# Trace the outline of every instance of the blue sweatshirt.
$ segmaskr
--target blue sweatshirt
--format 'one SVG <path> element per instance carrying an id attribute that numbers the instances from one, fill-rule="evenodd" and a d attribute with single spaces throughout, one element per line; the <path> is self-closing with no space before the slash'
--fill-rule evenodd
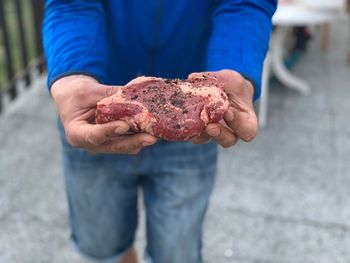
<path id="1" fill-rule="evenodd" d="M 44 44 L 48 65 L 48 83 L 49 89 L 54 81 L 64 76 L 80 73 L 92 76 L 103 84 L 122 85 L 139 75 L 154 76 L 173 78 L 186 78 L 190 72 L 213 71 L 224 69 L 231 69 L 237 71 L 253 82 L 256 90 L 254 100 L 260 96 L 262 67 L 268 46 L 272 26 L 271 18 L 276 8 L 277 0 L 47 0 L 43 30 Z"/>

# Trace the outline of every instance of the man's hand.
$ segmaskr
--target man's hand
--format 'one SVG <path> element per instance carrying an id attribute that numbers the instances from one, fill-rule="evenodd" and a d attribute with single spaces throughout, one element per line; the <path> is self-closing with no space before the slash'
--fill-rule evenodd
<path id="1" fill-rule="evenodd" d="M 148 134 L 143 133 L 132 135 L 128 134 L 129 126 L 124 121 L 117 121 L 104 124 L 94 124 L 94 118 L 95 110 L 97 102 L 106 97 L 113 95 L 118 87 L 101 85 L 94 79 L 87 76 L 79 75 L 64 77 L 56 81 L 51 88 L 51 94 L 54 99 L 62 122 L 64 127 L 68 142 L 75 147 L 83 148 L 94 153 L 111 153 L 134 154 L 138 153 L 143 147 L 156 143 L 156 138 Z"/>
<path id="2" fill-rule="evenodd" d="M 207 143 L 211 138 L 225 148 L 231 147 L 236 143 L 239 138 L 247 142 L 251 141 L 256 137 L 258 129 L 258 124 L 256 115 L 253 108 L 253 102 L 254 88 L 250 81 L 247 80 L 237 72 L 230 70 L 223 70 L 217 72 L 207 73 L 210 74 L 214 74 L 218 79 L 224 83 L 224 88 L 229 98 L 230 106 L 228 110 L 225 114 L 224 119 L 221 123 L 209 124 L 206 128 L 202 135 L 192 140 L 193 143 L 200 144 Z M 202 73 L 196 73 L 189 75 L 194 78 L 195 74 L 201 74 Z"/>

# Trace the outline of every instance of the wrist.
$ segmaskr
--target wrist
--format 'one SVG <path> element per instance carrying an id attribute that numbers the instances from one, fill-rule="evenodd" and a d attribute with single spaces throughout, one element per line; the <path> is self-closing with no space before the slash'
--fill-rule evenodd
<path id="1" fill-rule="evenodd" d="M 97 80 L 90 76 L 86 75 L 76 74 L 78 75 L 73 75 L 65 76 L 56 80 L 52 85 L 50 91 L 53 98 L 55 99 L 63 94 L 68 90 L 66 89 L 71 90 L 80 87 L 80 83 L 84 82 L 84 83 L 88 82 L 93 83 L 97 83 Z"/>

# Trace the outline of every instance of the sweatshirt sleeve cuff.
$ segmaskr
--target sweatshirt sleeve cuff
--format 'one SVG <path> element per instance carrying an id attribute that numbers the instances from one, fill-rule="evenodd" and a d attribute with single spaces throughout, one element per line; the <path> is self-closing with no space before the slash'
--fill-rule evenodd
<path id="1" fill-rule="evenodd" d="M 64 77 L 75 75 L 83 75 L 91 77 L 95 79 L 100 83 L 102 82 L 102 78 L 100 77 L 96 74 L 86 71 L 76 70 L 71 70 L 73 71 L 68 71 L 57 75 L 51 78 L 48 78 L 47 83 L 47 84 L 49 91 L 50 91 L 53 84 L 58 80 Z"/>

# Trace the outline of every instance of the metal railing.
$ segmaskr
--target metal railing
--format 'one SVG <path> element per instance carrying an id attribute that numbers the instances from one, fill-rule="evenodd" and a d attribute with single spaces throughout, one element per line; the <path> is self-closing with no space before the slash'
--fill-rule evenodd
<path id="1" fill-rule="evenodd" d="M 3 96 L 8 95 L 12 101 L 18 96 L 18 88 L 19 82 L 23 82 L 26 87 L 30 86 L 33 80 L 32 75 L 33 70 L 37 70 L 40 74 L 44 72 L 46 67 L 42 43 L 42 36 L 41 32 L 45 0 L 0 0 L 0 112 L 2 111 L 3 105 Z"/>

